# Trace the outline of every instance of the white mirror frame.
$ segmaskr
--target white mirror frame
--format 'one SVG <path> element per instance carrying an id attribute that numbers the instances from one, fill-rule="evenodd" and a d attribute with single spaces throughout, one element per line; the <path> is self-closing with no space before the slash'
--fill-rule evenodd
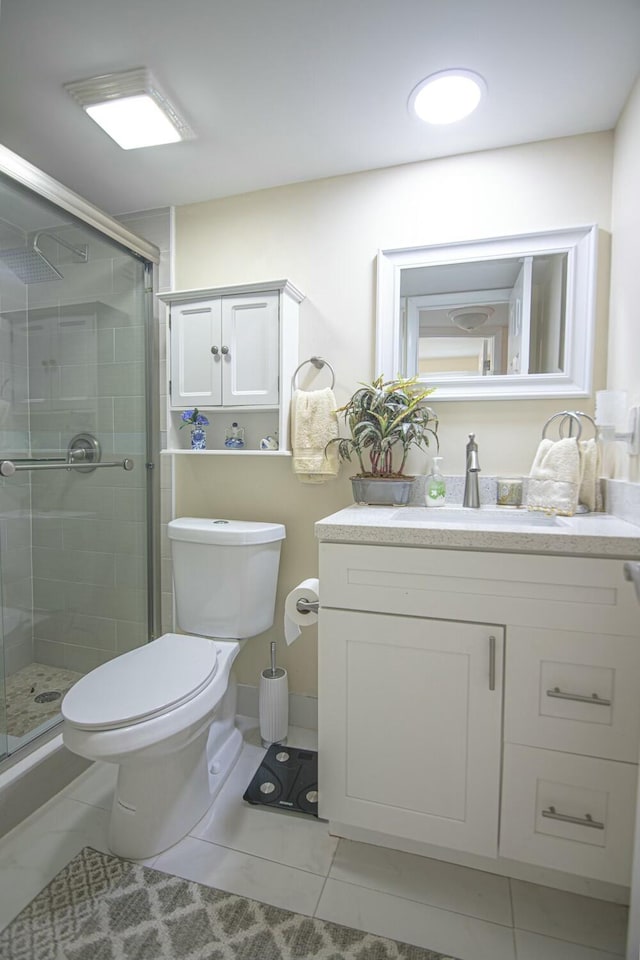
<path id="1" fill-rule="evenodd" d="M 527 399 L 558 397 L 583 397 L 591 394 L 595 321 L 597 238 L 597 225 L 561 230 L 422 247 L 379 250 L 377 259 L 376 372 L 390 379 L 403 374 L 400 344 L 401 327 L 400 304 L 401 269 L 407 268 L 566 252 L 568 256 L 565 331 L 565 368 L 563 373 L 482 376 L 458 378 L 431 376 L 423 378 L 426 385 L 437 387 L 436 400 Z"/>

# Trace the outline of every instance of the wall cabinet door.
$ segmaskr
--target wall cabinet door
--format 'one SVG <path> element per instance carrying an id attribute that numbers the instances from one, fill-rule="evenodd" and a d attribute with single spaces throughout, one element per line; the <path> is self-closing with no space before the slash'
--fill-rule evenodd
<path id="1" fill-rule="evenodd" d="M 222 404 L 221 352 L 221 300 L 212 300 L 173 305 L 171 311 L 171 405 L 176 408 L 218 406 Z"/>
<path id="2" fill-rule="evenodd" d="M 222 299 L 222 390 L 223 404 L 228 406 L 257 405 L 277 405 L 279 399 L 278 368 L 279 346 L 278 313 L 278 294 L 265 294 Z"/>
<path id="3" fill-rule="evenodd" d="M 323 608 L 320 619 L 319 654 L 319 749 L 320 817 L 392 835 L 492 857 L 497 857 L 501 730 L 503 631 L 501 627 Z"/>
<path id="4" fill-rule="evenodd" d="M 171 312 L 171 402 L 173 408 L 227 406 L 277 406 L 279 399 L 279 336 L 278 293 L 266 293 L 173 305 Z"/>

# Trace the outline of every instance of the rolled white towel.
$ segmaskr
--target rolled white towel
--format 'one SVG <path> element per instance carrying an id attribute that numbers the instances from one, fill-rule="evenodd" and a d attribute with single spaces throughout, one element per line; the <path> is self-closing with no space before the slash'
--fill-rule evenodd
<path id="1" fill-rule="evenodd" d="M 592 512 L 602 510 L 600 483 L 600 446 L 596 439 L 591 439 L 579 442 L 579 447 L 581 460 L 582 476 L 579 494 L 579 502 L 583 504 Z"/>
<path id="2" fill-rule="evenodd" d="M 527 504 L 529 509 L 570 516 L 576 512 L 582 476 L 582 466 L 579 446 L 576 438 L 565 438 L 554 442 L 544 438 L 540 443 L 531 468 L 528 486 Z"/>

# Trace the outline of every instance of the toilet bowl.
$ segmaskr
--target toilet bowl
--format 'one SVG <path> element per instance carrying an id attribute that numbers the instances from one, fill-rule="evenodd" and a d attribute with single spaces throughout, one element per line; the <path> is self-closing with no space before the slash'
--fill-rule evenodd
<path id="1" fill-rule="evenodd" d="M 63 741 L 71 751 L 88 758 L 120 765 L 111 814 L 109 846 L 114 853 L 132 859 L 150 858 L 180 840 L 206 812 L 233 767 L 243 743 L 236 725 L 236 682 L 231 667 L 246 638 L 269 627 L 273 621 L 280 546 L 285 534 L 283 525 L 181 518 L 170 523 L 178 622 L 182 627 L 199 629 L 199 635 L 170 633 L 108 662 L 80 679 L 67 693 L 62 703 Z M 207 587 L 204 597 L 197 597 L 204 583 Z M 213 632 L 218 626 L 223 636 Z"/>

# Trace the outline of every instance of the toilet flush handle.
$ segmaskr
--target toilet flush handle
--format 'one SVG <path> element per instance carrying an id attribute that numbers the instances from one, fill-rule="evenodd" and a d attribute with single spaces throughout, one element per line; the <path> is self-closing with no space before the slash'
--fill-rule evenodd
<path id="1" fill-rule="evenodd" d="M 639 602 L 640 602 L 640 562 L 636 562 L 626 561 L 623 568 L 624 578 L 628 581 L 633 582 Z"/>

